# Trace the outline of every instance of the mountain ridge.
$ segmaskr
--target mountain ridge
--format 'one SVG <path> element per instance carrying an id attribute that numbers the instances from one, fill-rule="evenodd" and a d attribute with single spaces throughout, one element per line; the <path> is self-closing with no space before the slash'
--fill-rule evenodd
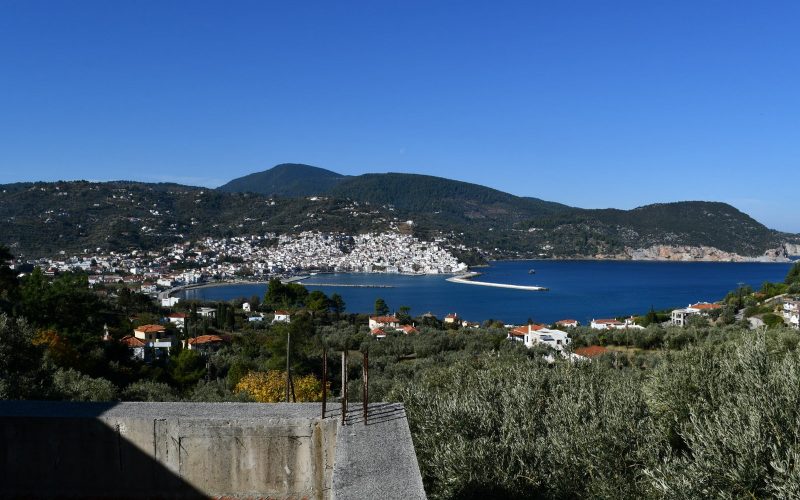
<path id="1" fill-rule="evenodd" d="M 4 223 L 0 243 L 32 256 L 99 248 L 113 250 L 139 247 L 148 251 L 179 241 L 206 236 L 221 237 L 268 233 L 297 233 L 303 230 L 357 232 L 403 230 L 427 240 L 445 241 L 456 251 L 489 259 L 526 258 L 624 258 L 634 250 L 655 247 L 708 247 L 732 254 L 757 257 L 786 244 L 800 244 L 800 236 L 773 231 L 727 203 L 692 201 L 651 204 L 631 209 L 584 209 L 531 197 L 521 197 L 476 184 L 420 174 L 389 173 L 348 176 L 302 164 L 282 164 L 270 170 L 234 179 L 217 190 L 170 183 L 149 184 L 130 181 L 95 183 L 86 181 L 23 183 L 0 185 L 0 222 Z M 266 185 L 252 185 L 252 179 L 268 181 Z M 271 194 L 255 194 L 259 188 Z"/>

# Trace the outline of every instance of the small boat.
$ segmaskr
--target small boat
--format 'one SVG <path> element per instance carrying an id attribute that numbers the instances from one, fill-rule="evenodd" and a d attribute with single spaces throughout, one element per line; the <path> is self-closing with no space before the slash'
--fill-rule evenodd
<path id="1" fill-rule="evenodd" d="M 534 274 L 536 273 L 535 269 L 529 269 L 528 274 Z"/>

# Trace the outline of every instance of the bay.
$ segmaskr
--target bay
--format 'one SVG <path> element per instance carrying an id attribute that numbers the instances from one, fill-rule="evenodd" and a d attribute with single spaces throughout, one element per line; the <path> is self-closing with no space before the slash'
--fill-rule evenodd
<path id="1" fill-rule="evenodd" d="M 315 275 L 301 283 L 310 290 L 320 289 L 328 295 L 339 293 L 345 300 L 348 312 L 372 312 L 377 297 L 383 298 L 393 310 L 409 305 L 412 315 L 431 312 L 441 318 L 448 313 L 455 313 L 467 320 L 479 322 L 489 319 L 498 319 L 508 323 L 523 323 L 529 319 L 547 324 L 562 319 L 576 319 L 587 325 L 591 319 L 646 313 L 652 305 L 657 310 L 684 306 L 701 301 L 716 301 L 741 284 L 759 288 L 764 281 L 781 282 L 792 265 L 787 263 L 741 263 L 610 261 L 501 261 L 476 270 L 482 273 L 478 280 L 487 282 L 548 287 L 549 291 L 542 292 L 497 288 L 448 282 L 445 275 L 415 276 L 390 274 L 340 273 Z M 186 299 L 213 301 L 265 295 L 266 284 L 232 284 L 184 290 L 179 296 Z M 390 288 L 349 287 L 341 285 L 370 285 Z"/>

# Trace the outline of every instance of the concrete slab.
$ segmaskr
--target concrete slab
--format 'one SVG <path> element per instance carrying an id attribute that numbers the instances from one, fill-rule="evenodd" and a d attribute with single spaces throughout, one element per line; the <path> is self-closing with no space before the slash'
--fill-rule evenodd
<path id="1" fill-rule="evenodd" d="M 388 500 L 397 499 L 422 499 L 426 497 L 403 404 L 397 403 L 375 403 L 369 405 L 369 418 L 365 426 L 360 404 L 351 403 L 347 424 L 337 432 L 331 499 L 335 500 L 376 499 Z"/>

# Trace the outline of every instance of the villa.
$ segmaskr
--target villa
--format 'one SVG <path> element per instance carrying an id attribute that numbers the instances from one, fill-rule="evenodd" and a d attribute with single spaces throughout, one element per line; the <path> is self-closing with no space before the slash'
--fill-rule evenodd
<path id="1" fill-rule="evenodd" d="M 701 302 L 690 305 L 685 308 L 673 310 L 671 313 L 671 318 L 670 323 L 674 326 L 685 327 L 688 323 L 688 319 L 692 316 L 698 315 L 703 316 L 708 316 L 711 311 L 719 309 L 723 306 L 722 305 L 705 302 Z"/>

